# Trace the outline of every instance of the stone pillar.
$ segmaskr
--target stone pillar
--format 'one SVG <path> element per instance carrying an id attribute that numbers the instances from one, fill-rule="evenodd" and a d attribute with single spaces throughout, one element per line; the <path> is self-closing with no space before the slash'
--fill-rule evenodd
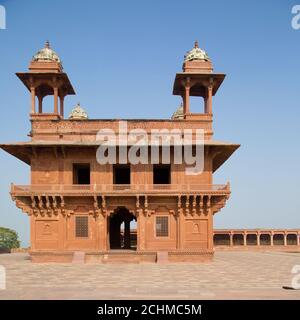
<path id="1" fill-rule="evenodd" d="M 42 96 L 38 96 L 38 113 L 42 113 L 43 112 L 42 103 L 43 97 Z"/>
<path id="2" fill-rule="evenodd" d="M 260 246 L 260 234 L 258 231 L 257 236 L 257 246 Z"/>
<path id="3" fill-rule="evenodd" d="M 232 248 L 233 244 L 233 233 L 230 233 L 230 245 Z"/>
<path id="4" fill-rule="evenodd" d="M 273 236 L 274 236 L 273 231 L 270 235 L 270 242 L 271 246 L 274 246 L 274 242 L 273 239 L 274 241 Z"/>
<path id="5" fill-rule="evenodd" d="M 185 86 L 184 103 L 184 114 L 186 114 L 190 113 L 190 78 L 187 78 L 186 81 Z"/>
<path id="6" fill-rule="evenodd" d="M 248 245 L 247 244 L 247 233 L 244 232 L 243 236 L 244 246 Z"/>
<path id="7" fill-rule="evenodd" d="M 108 243 L 107 238 L 108 234 L 107 229 L 107 219 L 106 215 L 100 214 L 98 218 L 99 224 L 98 222 L 99 228 L 98 232 L 99 240 L 99 250 L 104 250 L 104 251 L 108 249 L 107 245 Z"/>
<path id="8" fill-rule="evenodd" d="M 60 96 L 60 114 L 63 119 L 64 117 L 64 97 L 62 96 Z"/>
<path id="9" fill-rule="evenodd" d="M 180 226 L 179 243 L 179 247 L 180 249 L 184 249 L 185 229 L 185 218 L 183 212 L 183 211 L 181 208 L 179 217 L 180 223 L 179 221 Z"/>
<path id="10" fill-rule="evenodd" d="M 35 112 L 36 107 L 35 106 L 35 87 L 31 87 L 30 89 L 31 93 L 31 113 L 34 114 Z"/>
<path id="11" fill-rule="evenodd" d="M 110 219 L 111 215 L 110 217 L 110 213 L 111 212 L 107 211 L 107 214 L 105 218 L 106 222 L 106 240 L 105 247 L 106 245 L 106 250 L 110 250 L 111 249 L 110 242 L 110 237 L 111 233 L 110 226 L 111 222 Z"/>
<path id="12" fill-rule="evenodd" d="M 300 234 L 297 234 L 297 244 L 299 247 L 300 243 Z"/>
<path id="13" fill-rule="evenodd" d="M 67 217 L 63 217 L 63 215 L 58 215 L 58 240 L 58 248 L 62 250 L 63 250 L 66 248 L 67 236 L 67 219 L 70 219 L 66 216 Z"/>
<path id="14" fill-rule="evenodd" d="M 30 218 L 30 248 L 31 250 L 35 250 L 36 248 L 35 243 L 36 235 L 35 237 L 36 233 L 36 230 L 35 225 L 36 227 L 35 219 L 36 219 L 34 215 L 32 215 L 28 218 Z"/>
<path id="15" fill-rule="evenodd" d="M 205 96 L 204 99 L 204 113 L 207 113 L 207 96 Z"/>
<path id="16" fill-rule="evenodd" d="M 146 218 L 145 216 L 146 212 L 144 211 L 139 214 L 137 222 L 138 227 L 138 231 L 139 233 L 137 236 L 139 240 L 139 241 L 138 245 L 137 250 L 141 250 L 141 251 L 145 249 L 146 234 L 145 229 Z"/>
<path id="17" fill-rule="evenodd" d="M 211 208 L 207 208 L 208 212 L 207 219 L 208 217 L 208 248 L 209 250 L 213 250 L 214 246 L 213 240 L 214 236 L 213 223 L 213 217 L 212 210 Z"/>
<path id="18" fill-rule="evenodd" d="M 180 249 L 180 211 L 178 210 L 176 217 L 176 228 L 177 226 L 176 231 L 176 248 L 179 249 Z"/>
<path id="19" fill-rule="evenodd" d="M 56 87 L 54 87 L 53 91 L 54 89 L 54 114 L 58 114 L 58 88 Z"/>
<path id="20" fill-rule="evenodd" d="M 207 95 L 205 105 L 205 113 L 210 114 L 212 114 L 212 92 L 213 86 L 211 85 L 210 84 L 207 88 Z"/>
<path id="21" fill-rule="evenodd" d="M 141 246 L 140 241 L 141 243 L 140 236 L 140 215 L 141 215 L 139 210 L 137 209 L 135 210 L 136 222 L 136 251 L 139 251 Z"/>
<path id="22" fill-rule="evenodd" d="M 190 113 L 190 105 L 189 92 L 190 88 L 188 87 L 186 87 L 185 90 L 185 94 L 184 109 L 185 109 L 184 112 L 186 114 Z"/>
<path id="23" fill-rule="evenodd" d="M 128 249 L 130 249 L 130 220 L 128 219 L 127 218 L 124 222 L 124 247 Z"/>
<path id="24" fill-rule="evenodd" d="M 287 246 L 287 234 L 284 234 L 284 246 Z"/>

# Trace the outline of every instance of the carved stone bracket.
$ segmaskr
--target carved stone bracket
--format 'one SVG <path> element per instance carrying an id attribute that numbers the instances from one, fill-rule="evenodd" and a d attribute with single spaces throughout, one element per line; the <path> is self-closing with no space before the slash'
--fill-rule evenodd
<path id="1" fill-rule="evenodd" d="M 189 206 L 190 196 L 188 195 L 187 194 L 186 199 L 185 214 L 186 215 L 188 215 L 190 212 Z"/>
<path id="2" fill-rule="evenodd" d="M 144 213 L 143 211 L 144 216 L 148 216 L 152 214 L 151 213 L 149 214 L 148 210 L 149 212 L 148 205 L 148 198 L 149 197 L 145 196 L 144 205 Z"/>
<path id="3" fill-rule="evenodd" d="M 22 210 L 22 212 L 27 213 L 30 217 L 33 213 L 33 210 L 30 206 L 26 204 L 22 201 L 18 200 L 19 199 L 14 198 L 15 203 L 18 208 Z"/>
<path id="4" fill-rule="evenodd" d="M 205 210 L 206 214 L 206 216 L 209 212 L 211 207 L 211 196 L 209 195 L 208 194 L 206 206 L 206 212 Z"/>
<path id="5" fill-rule="evenodd" d="M 169 209 L 169 214 L 174 216 L 175 218 L 177 215 L 177 211 L 172 209 L 170 211 Z"/>
<path id="6" fill-rule="evenodd" d="M 49 196 L 45 196 L 45 202 L 46 212 L 48 216 L 51 216 L 52 215 L 52 211 L 51 204 L 49 198 Z"/>
<path id="7" fill-rule="evenodd" d="M 70 218 L 73 214 L 74 216 L 75 211 L 73 210 L 67 210 L 64 212 L 66 212 L 65 216 L 68 218 Z"/>
<path id="8" fill-rule="evenodd" d="M 204 211 L 204 208 L 203 197 L 204 196 L 200 195 L 199 207 L 199 211 L 200 215 L 202 215 Z"/>
<path id="9" fill-rule="evenodd" d="M 193 217 L 195 215 L 197 210 L 196 211 L 197 200 L 196 202 L 197 198 L 195 194 L 193 197 L 192 206 L 192 212 L 191 213 Z"/>
<path id="10" fill-rule="evenodd" d="M 103 216 L 104 217 L 108 215 L 109 215 L 109 213 L 106 206 L 106 199 L 104 195 L 102 195 L 101 198 L 102 199 L 101 208 L 102 209 L 101 212 Z"/>
<path id="11" fill-rule="evenodd" d="M 65 205 L 64 198 L 61 194 L 60 199 L 60 208 L 61 212 L 65 217 Z"/>
<path id="12" fill-rule="evenodd" d="M 38 198 L 38 207 L 41 215 L 44 216 L 44 207 L 43 203 L 42 196 L 39 195 Z"/>
<path id="13" fill-rule="evenodd" d="M 99 217 L 100 214 L 103 214 L 103 210 L 99 207 L 99 203 L 97 195 L 94 195 L 94 210 L 92 212 L 94 216 L 95 219 Z"/>
<path id="14" fill-rule="evenodd" d="M 212 199 L 212 206 L 211 204 L 212 213 L 214 214 L 219 211 L 225 206 L 226 202 L 229 197 L 229 194 L 228 196 L 216 197 Z"/>
<path id="15" fill-rule="evenodd" d="M 57 216 L 59 211 L 58 209 L 56 196 L 52 196 L 52 205 L 54 214 Z"/>

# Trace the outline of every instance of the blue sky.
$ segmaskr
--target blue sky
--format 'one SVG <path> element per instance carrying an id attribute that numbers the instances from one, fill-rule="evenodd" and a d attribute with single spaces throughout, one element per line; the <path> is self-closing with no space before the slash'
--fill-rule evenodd
<path id="1" fill-rule="evenodd" d="M 0 30 L 0 61 L 1 105 L 0 132 L 1 142 L 25 141 L 30 128 L 29 113 L 29 93 L 13 73 L 26 71 L 31 57 L 48 40 L 59 55 L 77 93 L 76 97 L 68 97 L 65 102 L 66 114 L 79 100 L 88 112 L 90 118 L 169 118 L 180 102 L 179 97 L 171 95 L 175 73 L 180 72 L 184 53 L 193 46 L 193 42 L 197 39 L 201 48 L 205 49 L 213 61 L 215 71 L 228 74 L 213 101 L 215 139 L 240 143 L 241 147 L 215 174 L 214 183 L 231 182 L 232 194 L 225 208 L 215 216 L 215 228 L 300 228 L 300 153 L 299 146 L 300 122 L 299 87 L 300 63 L 300 32 L 291 28 L 292 7 L 297 1 L 280 0 L 266 1 L 170 1 L 133 1 L 67 1 L 32 1 L 0 1 L 6 7 L 7 19 L 7 30 Z M 29 184 L 29 167 L 1 150 L 0 155 L 0 225 L 17 229 L 24 245 L 28 244 L 29 228 L 28 217 L 16 208 L 9 195 L 9 183 Z M 201 111 L 200 107 L 193 101 L 192 110 Z"/>

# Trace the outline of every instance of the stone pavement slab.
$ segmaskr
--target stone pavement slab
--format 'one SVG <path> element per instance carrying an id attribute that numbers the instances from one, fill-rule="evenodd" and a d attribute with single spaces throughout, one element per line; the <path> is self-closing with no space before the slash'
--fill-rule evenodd
<path id="1" fill-rule="evenodd" d="M 0 264 L 6 268 L 6 290 L 0 290 L 0 299 L 300 299 L 300 290 L 284 290 L 282 286 L 291 286 L 291 282 L 294 275 L 291 271 L 294 265 L 300 265 L 300 253 L 276 252 L 235 252 L 226 251 L 216 252 L 213 262 L 203 263 L 150 264 L 35 264 L 30 261 L 28 255 L 23 253 L 7 254 L 0 254 Z"/>

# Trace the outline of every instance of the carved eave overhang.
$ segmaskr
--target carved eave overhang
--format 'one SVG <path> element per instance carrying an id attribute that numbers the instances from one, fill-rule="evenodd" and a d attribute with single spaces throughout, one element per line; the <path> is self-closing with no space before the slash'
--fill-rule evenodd
<path id="1" fill-rule="evenodd" d="M 64 91 L 65 94 L 71 95 L 75 95 L 75 92 L 67 74 L 62 72 L 60 73 L 53 73 L 49 72 L 49 73 L 42 72 L 38 73 L 39 72 L 32 73 L 29 72 L 25 73 L 15 73 L 18 77 L 23 83 L 27 88 L 30 92 L 30 85 L 33 75 L 35 80 L 37 83 L 40 79 L 43 84 L 47 76 L 49 79 L 51 82 L 54 76 L 60 85 L 60 89 Z M 53 94 L 53 89 L 49 86 L 43 86 L 39 89 L 43 91 L 40 93 L 44 96 Z"/>
<path id="2" fill-rule="evenodd" d="M 185 87 L 184 85 L 187 78 L 189 78 L 190 84 L 190 96 L 198 96 L 205 97 L 206 93 L 206 88 L 209 84 L 207 79 L 209 78 L 213 85 L 213 89 L 212 94 L 215 95 L 223 81 L 225 77 L 225 74 L 214 74 L 216 73 L 208 74 L 202 74 L 182 72 L 183 73 L 177 73 L 174 81 L 173 90 L 173 95 L 178 95 L 183 96 L 185 92 Z"/>
<path id="3" fill-rule="evenodd" d="M 212 162 L 213 172 L 214 172 L 226 162 L 231 156 L 240 146 L 239 144 L 225 143 L 224 144 L 220 144 L 210 145 L 210 147 L 212 155 L 212 159 L 213 163 Z"/>
<path id="4" fill-rule="evenodd" d="M 6 144 L 0 144 L 0 148 L 9 153 L 15 157 L 26 163 L 30 165 L 31 161 L 31 158 L 35 157 L 39 150 L 45 148 L 49 148 L 53 149 L 54 154 L 57 158 L 58 152 L 63 157 L 65 157 L 66 150 L 69 148 L 96 148 L 100 144 L 96 142 L 82 142 L 62 141 L 58 142 L 50 141 L 28 141 L 30 142 L 25 142 Z M 205 140 L 205 148 L 211 152 L 213 160 L 213 173 L 238 149 L 240 145 L 231 143 L 213 140 Z"/>

